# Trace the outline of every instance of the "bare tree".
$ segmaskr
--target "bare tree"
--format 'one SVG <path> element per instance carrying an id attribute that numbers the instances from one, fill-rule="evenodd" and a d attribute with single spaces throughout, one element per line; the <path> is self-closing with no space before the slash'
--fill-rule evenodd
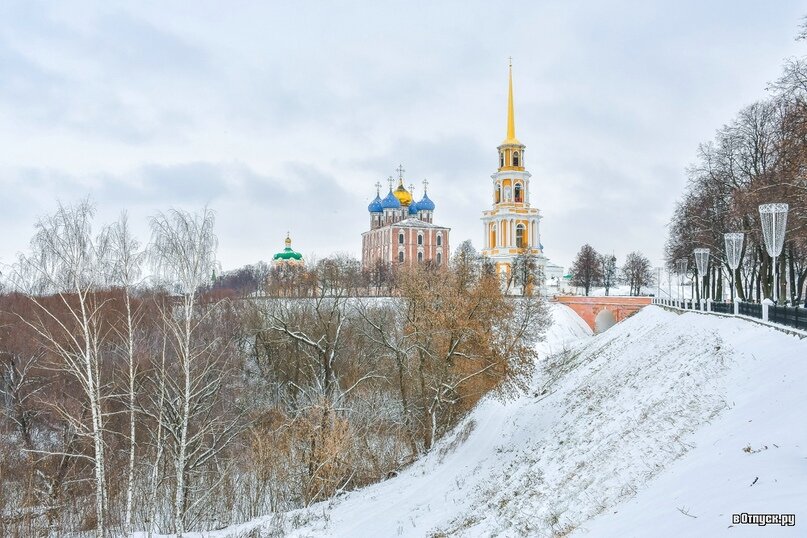
<path id="1" fill-rule="evenodd" d="M 241 417 L 213 412 L 222 405 L 220 397 L 227 365 L 221 348 L 227 344 L 215 335 L 217 303 L 207 304 L 200 300 L 200 288 L 207 283 L 216 266 L 215 256 L 217 240 L 213 232 L 214 214 L 208 208 L 197 215 L 175 209 L 151 219 L 152 236 L 150 256 L 155 272 L 176 294 L 161 301 L 162 323 L 167 332 L 166 337 L 175 362 L 174 367 L 166 368 L 159 386 L 164 393 L 153 395 L 165 408 L 152 417 L 161 421 L 163 430 L 168 438 L 175 473 L 174 488 L 173 527 L 176 534 L 181 537 L 187 528 L 189 514 L 198 508 L 214 488 L 207 484 L 204 489 L 191 490 L 193 473 L 202 471 L 206 465 L 213 462 L 239 431 Z"/>
<path id="2" fill-rule="evenodd" d="M 642 287 L 650 286 L 654 281 L 654 278 L 650 262 L 643 254 L 637 251 L 627 255 L 625 262 L 622 268 L 622 276 L 625 281 L 630 286 L 630 295 L 640 295 Z"/>
<path id="3" fill-rule="evenodd" d="M 478 266 L 455 262 L 449 271 L 415 267 L 403 272 L 399 280 L 407 328 L 414 351 L 413 357 L 421 427 L 424 449 L 429 450 L 439 435 L 447 429 L 462 412 L 468 409 L 486 392 L 524 378 L 534 365 L 532 343 L 543 328 L 543 304 L 539 297 L 527 297 L 512 301 L 503 295 L 496 273 L 479 270 Z"/>
<path id="4" fill-rule="evenodd" d="M 141 319 L 140 310 L 132 310 L 132 294 L 135 287 L 140 281 L 145 252 L 132 234 L 127 215 L 124 211 L 117 222 L 105 229 L 102 235 L 102 241 L 105 245 L 107 268 L 107 276 L 112 285 L 120 287 L 123 297 L 125 316 L 122 330 L 115 330 L 123 343 L 124 357 L 127 365 L 126 378 L 127 393 L 126 400 L 129 417 L 129 449 L 124 527 L 126 533 L 132 533 L 132 511 L 136 448 L 136 388 L 137 366 L 135 356 L 135 330 Z"/>
<path id="5" fill-rule="evenodd" d="M 34 306 L 31 316 L 23 319 L 41 342 L 59 361 L 55 367 L 66 372 L 77 381 L 90 416 L 89 425 L 81 412 L 77 415 L 66 406 L 59 406 L 58 411 L 79 435 L 91 438 L 93 449 L 91 457 L 78 453 L 64 453 L 68 457 L 88 459 L 93 464 L 95 491 L 95 535 L 101 537 L 106 533 L 107 493 L 105 459 L 105 440 L 104 383 L 101 379 L 101 348 L 108 335 L 103 319 L 103 312 L 108 300 L 101 292 L 106 282 L 103 246 L 92 234 L 92 225 L 95 209 L 87 199 L 73 206 L 60 205 L 54 214 L 42 218 L 36 225 L 36 233 L 31 242 L 31 255 L 21 255 L 15 273 L 17 287 L 26 294 Z M 47 300 L 48 295 L 53 295 L 57 300 Z"/>
<path id="6" fill-rule="evenodd" d="M 571 283 L 575 286 L 584 288 L 585 295 L 588 296 L 592 286 L 601 281 L 603 275 L 599 255 L 595 249 L 586 243 L 581 248 L 574 261 L 571 268 L 572 278 Z"/>
<path id="7" fill-rule="evenodd" d="M 522 296 L 532 295 L 544 285 L 544 276 L 541 265 L 538 262 L 538 256 L 535 250 L 529 247 L 521 250 L 514 260 L 508 285 L 508 290 L 511 283 L 519 289 Z"/>
<path id="8" fill-rule="evenodd" d="M 604 255 L 600 257 L 602 277 L 602 282 L 605 289 L 605 295 L 608 296 L 610 290 L 616 283 L 617 274 L 616 257 L 613 255 Z"/>
<path id="9" fill-rule="evenodd" d="M 270 356 L 296 364 L 295 386 L 298 396 L 304 400 L 296 413 L 305 415 L 311 430 L 306 467 L 307 476 L 304 487 L 304 495 L 308 503 L 326 498 L 345 485 L 346 478 L 338 463 L 338 455 L 332 448 L 341 436 L 343 423 L 336 408 L 357 386 L 373 376 L 372 371 L 361 376 L 349 387 L 342 386 L 339 370 L 347 343 L 353 338 L 347 297 L 355 290 L 361 273 L 358 261 L 341 254 L 318 261 L 314 271 L 317 286 L 313 298 L 294 300 L 277 299 L 270 302 L 264 312 L 265 324 L 262 331 L 264 347 L 272 350 Z M 300 375 L 307 379 L 307 383 L 300 384 Z"/>

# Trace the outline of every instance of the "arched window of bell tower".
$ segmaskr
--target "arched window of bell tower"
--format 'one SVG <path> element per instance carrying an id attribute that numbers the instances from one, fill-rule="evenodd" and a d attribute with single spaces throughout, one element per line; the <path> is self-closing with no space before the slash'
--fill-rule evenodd
<path id="1" fill-rule="evenodd" d="M 516 183 L 514 191 L 514 201 L 518 203 L 523 201 L 523 191 L 522 186 L 520 183 Z"/>
<path id="2" fill-rule="evenodd" d="M 501 185 L 497 183 L 496 188 L 495 197 L 495 201 L 497 204 L 501 202 Z"/>
<path id="3" fill-rule="evenodd" d="M 504 167 L 504 152 L 500 152 L 500 168 Z"/>
<path id="4" fill-rule="evenodd" d="M 519 163 L 519 153 L 518 151 L 514 151 L 513 154 L 513 166 L 517 166 L 516 167 L 520 166 Z"/>

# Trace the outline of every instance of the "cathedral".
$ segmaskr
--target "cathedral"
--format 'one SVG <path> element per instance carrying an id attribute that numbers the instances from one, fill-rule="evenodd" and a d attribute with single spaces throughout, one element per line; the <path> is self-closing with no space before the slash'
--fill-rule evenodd
<path id="1" fill-rule="evenodd" d="M 532 207 L 530 201 L 530 182 L 531 174 L 525 169 L 525 146 L 516 137 L 515 126 L 512 72 L 512 63 L 509 72 L 509 81 L 506 137 L 498 147 L 498 171 L 491 176 L 492 182 L 491 186 L 492 208 L 483 211 L 483 245 L 482 254 L 494 262 L 498 273 L 505 279 L 510 276 L 516 257 L 527 249 L 535 255 L 537 264 L 541 272 L 545 271 L 547 263 L 540 237 L 540 221 L 542 217 L 538 208 Z"/>
<path id="2" fill-rule="evenodd" d="M 393 179 L 389 177 L 389 193 L 382 199 L 380 195 L 381 183 L 376 184 L 377 193 L 375 199 L 367 206 L 370 217 L 370 230 L 362 233 L 362 266 L 368 270 L 382 263 L 397 266 L 428 262 L 440 265 L 446 262 L 449 254 L 449 228 L 434 224 L 433 219 L 435 204 L 427 195 L 428 182 L 424 180 L 424 191 L 422 199 L 416 202 L 414 198 L 414 186 L 410 185 L 409 191 L 404 187 L 403 166 L 398 167 L 398 187 L 393 190 Z"/>

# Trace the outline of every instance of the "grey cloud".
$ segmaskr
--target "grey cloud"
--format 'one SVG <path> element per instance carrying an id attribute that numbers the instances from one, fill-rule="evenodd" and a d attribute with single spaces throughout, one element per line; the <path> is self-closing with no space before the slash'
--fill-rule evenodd
<path id="1" fill-rule="evenodd" d="M 146 22 L 119 12 L 88 13 L 79 28 L 55 19 L 35 4 L 20 3 L 6 9 L 6 22 L 0 24 L 0 71 L 0 108 L 27 123 L 32 122 L 43 128 L 72 130 L 83 137 L 112 138 L 125 143 L 136 144 L 191 126 L 190 116 L 182 110 L 166 110 L 159 100 L 132 102 L 131 95 L 152 92 L 170 101 L 175 94 L 201 87 L 210 76 L 206 56 L 202 50 Z M 60 59 L 69 60 L 61 65 Z"/>
<path id="2" fill-rule="evenodd" d="M 803 53 L 803 45 L 792 41 L 804 5 L 790 0 L 760 10 L 757 2 L 724 0 L 716 3 L 685 1 L 669 4 L 628 2 L 522 3 L 500 10 L 482 2 L 341 4 L 241 4 L 223 11 L 220 3 L 201 1 L 190 7 L 174 4 L 81 4 L 12 2 L 0 3 L 0 184 L 3 190 L 0 223 L 10 236 L 0 247 L 0 257 L 20 248 L 17 238 L 58 198 L 68 201 L 92 193 L 102 213 L 131 208 L 133 220 L 176 205 L 192 208 L 208 204 L 218 211 L 223 263 L 231 266 L 270 256 L 289 229 L 299 250 L 323 255 L 344 249 L 357 254 L 375 184 L 404 163 L 407 183 L 429 178 L 439 222 L 452 227 L 452 244 L 469 237 L 479 244 L 481 211 L 490 204 L 490 174 L 496 170 L 495 148 L 504 133 L 505 59 L 514 55 L 518 135 L 527 146 L 527 165 L 533 175 L 532 200 L 546 215 L 542 225 L 545 246 L 552 260 L 565 265 L 586 240 L 601 250 L 641 249 L 658 260 L 672 203 L 683 185 L 684 169 L 701 143 L 744 104 L 762 96 L 765 83 L 776 76 L 782 56 Z"/>

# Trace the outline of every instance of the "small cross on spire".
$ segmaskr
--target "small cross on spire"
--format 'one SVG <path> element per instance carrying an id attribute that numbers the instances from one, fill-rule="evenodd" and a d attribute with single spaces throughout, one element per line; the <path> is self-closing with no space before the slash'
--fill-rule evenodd
<path id="1" fill-rule="evenodd" d="M 405 171 L 405 170 L 402 165 L 403 164 L 399 164 L 399 166 L 396 170 L 398 173 L 399 180 L 402 180 L 403 178 L 403 174 Z"/>
<path id="2" fill-rule="evenodd" d="M 390 176 L 388 177 L 388 181 L 390 192 L 392 189 L 392 185 L 393 187 L 394 180 L 392 176 Z"/>
<path id="3" fill-rule="evenodd" d="M 383 185 L 379 182 L 381 181 L 377 181 L 375 185 L 374 186 L 376 187 L 377 191 L 377 195 L 381 194 L 380 193 L 380 190 L 382 186 Z"/>
<path id="4" fill-rule="evenodd" d="M 427 179 L 424 179 L 422 182 L 424 189 L 424 195 L 426 194 L 428 185 L 429 183 Z"/>
<path id="5" fill-rule="evenodd" d="M 512 56 L 510 56 L 508 57 L 509 61 L 509 66 L 512 67 Z"/>

